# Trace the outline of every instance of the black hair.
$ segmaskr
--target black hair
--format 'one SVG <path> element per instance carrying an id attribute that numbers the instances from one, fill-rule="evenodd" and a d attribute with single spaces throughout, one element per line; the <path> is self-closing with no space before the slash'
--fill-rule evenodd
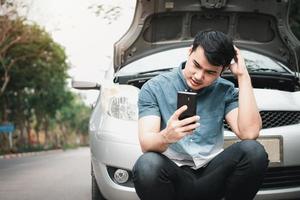
<path id="1" fill-rule="evenodd" d="M 233 46 L 233 41 L 222 32 L 218 31 L 201 31 L 196 34 L 194 41 L 193 40 L 192 52 L 194 51 L 200 46 L 204 49 L 204 53 L 209 63 L 215 66 L 217 66 L 228 67 L 231 61 L 234 57 L 236 53 Z"/>

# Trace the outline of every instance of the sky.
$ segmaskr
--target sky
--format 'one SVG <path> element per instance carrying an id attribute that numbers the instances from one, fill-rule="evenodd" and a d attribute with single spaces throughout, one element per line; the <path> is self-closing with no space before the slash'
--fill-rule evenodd
<path id="1" fill-rule="evenodd" d="M 126 32 L 130 25 L 133 17 L 136 0 L 19 0 L 29 7 L 26 10 L 26 15 L 29 20 L 35 22 L 46 29 L 46 31 L 50 33 L 54 40 L 65 48 L 68 58 L 68 62 L 72 65 L 68 73 L 75 80 L 98 82 L 104 78 L 105 71 L 112 66 L 113 48 L 113 44 Z M 98 95 L 97 91 L 78 91 L 84 96 L 86 104 L 93 104 Z M 105 12 L 116 6 L 120 7 L 114 13 L 118 15 L 115 20 L 105 18 Z M 97 14 L 97 5 L 102 5 L 101 13 Z"/>

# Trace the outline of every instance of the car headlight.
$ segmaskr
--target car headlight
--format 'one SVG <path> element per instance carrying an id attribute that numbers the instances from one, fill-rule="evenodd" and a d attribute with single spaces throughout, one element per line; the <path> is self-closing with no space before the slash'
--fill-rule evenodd
<path id="1" fill-rule="evenodd" d="M 116 86 L 109 88 L 108 88 L 104 91 L 102 101 L 107 114 L 110 116 L 118 119 L 134 121 L 138 119 L 138 109 L 137 105 L 138 95 L 139 89 L 135 87 L 126 85 L 116 85 Z"/>
<path id="2" fill-rule="evenodd" d="M 128 97 L 120 96 L 122 97 L 112 97 L 110 100 L 108 110 L 108 115 L 109 115 L 116 118 L 126 120 L 137 120 L 137 104 L 132 103 Z"/>

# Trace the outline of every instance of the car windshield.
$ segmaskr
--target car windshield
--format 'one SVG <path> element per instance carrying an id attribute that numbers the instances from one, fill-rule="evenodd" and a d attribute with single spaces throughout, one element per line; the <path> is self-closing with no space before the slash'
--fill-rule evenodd
<path id="1" fill-rule="evenodd" d="M 182 62 L 186 60 L 188 55 L 188 47 L 183 47 L 185 48 L 180 48 L 168 50 L 150 55 L 133 62 L 122 68 L 117 74 L 117 76 L 123 76 L 137 74 L 141 74 L 149 72 L 161 71 L 165 70 L 179 66 Z M 246 65 L 249 72 L 270 72 L 283 73 L 287 73 L 288 71 L 284 65 L 277 62 L 266 56 L 253 52 L 246 50 L 242 50 L 242 53 L 245 59 Z"/>
<path id="2" fill-rule="evenodd" d="M 121 76 L 135 74 L 144 73 L 144 72 L 160 70 L 177 67 L 178 66 L 184 61 L 185 61 L 188 55 L 188 48 L 186 47 L 184 48 L 180 48 L 168 50 L 150 55 L 133 62 L 124 67 L 118 72 L 118 76 Z"/>
<path id="3" fill-rule="evenodd" d="M 247 68 L 249 72 L 262 72 L 266 71 L 267 72 L 271 72 L 286 73 L 288 72 L 286 68 L 281 64 L 280 63 L 275 61 L 268 57 L 260 54 L 245 50 L 242 50 L 242 53 L 245 59 L 245 61 Z"/>

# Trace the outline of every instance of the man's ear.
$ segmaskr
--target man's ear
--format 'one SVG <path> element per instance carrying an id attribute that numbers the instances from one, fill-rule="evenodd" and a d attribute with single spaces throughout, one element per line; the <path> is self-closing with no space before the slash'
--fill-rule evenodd
<path id="1" fill-rule="evenodd" d="M 222 73 L 226 70 L 227 66 L 222 66 L 222 69 L 220 75 L 222 75 Z"/>
<path id="2" fill-rule="evenodd" d="M 191 45 L 188 49 L 188 55 L 192 55 L 191 54 L 193 50 L 192 51 L 193 46 Z"/>
<path id="3" fill-rule="evenodd" d="M 229 64 L 228 66 L 224 66 L 223 65 L 222 70 L 220 74 L 221 76 L 222 74 L 222 73 L 228 69 L 229 69 Z"/>

